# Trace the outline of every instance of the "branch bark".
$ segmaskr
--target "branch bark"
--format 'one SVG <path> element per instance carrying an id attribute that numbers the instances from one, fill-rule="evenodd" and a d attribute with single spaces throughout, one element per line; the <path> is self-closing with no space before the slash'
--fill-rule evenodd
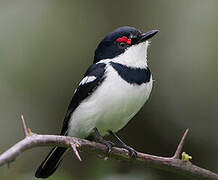
<path id="1" fill-rule="evenodd" d="M 131 159 L 128 154 L 127 150 L 120 148 L 114 147 L 109 157 L 125 161 L 130 161 L 133 163 L 139 163 L 146 166 L 158 169 L 162 169 L 167 171 L 172 172 L 186 176 L 190 178 L 198 179 L 206 180 L 204 179 L 213 180 L 218 180 L 218 174 L 214 173 L 210 171 L 197 166 L 193 164 L 189 161 L 186 161 L 179 159 L 185 139 L 189 130 L 187 129 L 184 134 L 181 140 L 173 157 L 164 157 L 156 156 L 139 152 L 137 152 L 137 159 Z M 3 164 L 8 164 L 13 161 L 23 152 L 27 150 L 35 147 L 46 146 L 57 146 L 68 147 L 72 149 L 77 158 L 81 161 L 81 158 L 77 150 L 77 148 L 95 152 L 96 153 L 102 153 L 107 156 L 107 148 L 102 144 L 86 140 L 73 137 L 53 135 L 47 135 L 33 134 L 26 126 L 23 116 L 22 117 L 22 123 L 25 134 L 25 138 L 14 145 L 9 149 L 0 155 L 0 166 L 5 165 Z"/>

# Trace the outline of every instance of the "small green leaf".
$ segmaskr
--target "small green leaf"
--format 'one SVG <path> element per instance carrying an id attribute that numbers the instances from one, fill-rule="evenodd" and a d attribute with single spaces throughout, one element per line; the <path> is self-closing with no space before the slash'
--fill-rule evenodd
<path id="1" fill-rule="evenodd" d="M 187 154 L 188 153 L 183 152 L 182 155 L 182 160 L 186 162 L 189 162 L 192 158 L 193 157 Z"/>

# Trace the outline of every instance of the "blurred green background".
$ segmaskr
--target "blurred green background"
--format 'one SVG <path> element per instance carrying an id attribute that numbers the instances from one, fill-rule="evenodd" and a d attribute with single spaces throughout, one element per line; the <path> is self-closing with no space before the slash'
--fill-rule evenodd
<path id="1" fill-rule="evenodd" d="M 180 139 L 187 127 L 191 129 L 183 150 L 193 156 L 193 163 L 205 168 L 218 172 L 217 156 L 218 146 L 218 62 L 218 10 L 218 0 L 207 1 L 203 0 L 169 0 L 103 1 L 43 0 L 22 0 L 18 1 L 0 0 L 0 129 L 0 153 L 24 137 L 19 115 L 23 113 L 27 123 L 33 132 L 47 134 L 58 134 L 61 126 L 63 117 L 74 90 L 86 69 L 92 62 L 95 48 L 101 39 L 108 33 L 118 27 L 126 25 L 132 26 L 144 31 L 159 29 L 160 33 L 154 37 L 148 53 L 149 63 L 155 81 L 153 90 L 149 100 L 143 108 L 133 119 L 129 124 L 118 133 L 127 143 L 139 151 L 162 156 L 171 156 L 175 150 Z M 109 160 L 105 161 L 99 159 L 97 155 L 81 154 L 83 161 L 79 162 L 72 153 L 68 153 L 57 172 L 50 180 L 73 180 L 82 179 L 101 180 L 132 179 L 141 180 L 184 179 L 184 177 L 166 172 L 147 168 L 142 166 Z M 24 153 L 12 164 L 9 169 L 5 166 L 0 168 L 0 179 L 23 180 L 32 180 L 37 167 L 47 153 L 49 148 L 35 148 Z"/>

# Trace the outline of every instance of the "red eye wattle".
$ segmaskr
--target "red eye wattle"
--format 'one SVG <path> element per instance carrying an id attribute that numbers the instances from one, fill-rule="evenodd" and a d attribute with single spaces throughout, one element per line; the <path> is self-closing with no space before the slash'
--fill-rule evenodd
<path id="1" fill-rule="evenodd" d="M 125 36 L 122 37 L 117 39 L 116 41 L 119 43 L 124 42 L 129 45 L 131 45 L 131 39 L 130 39 Z"/>
<path id="2" fill-rule="evenodd" d="M 127 44 L 131 45 L 131 39 L 129 39 L 126 41 L 126 45 Z"/>

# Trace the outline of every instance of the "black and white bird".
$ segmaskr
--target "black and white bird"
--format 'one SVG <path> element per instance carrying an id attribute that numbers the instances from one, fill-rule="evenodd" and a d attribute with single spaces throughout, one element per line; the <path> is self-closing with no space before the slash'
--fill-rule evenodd
<path id="1" fill-rule="evenodd" d="M 106 145 L 109 153 L 114 145 L 112 142 L 104 140 L 102 136 L 104 136 L 109 133 L 115 138 L 117 139 L 121 146 L 129 151 L 131 156 L 137 156 L 136 151 L 119 139 L 115 133 L 125 126 L 141 108 L 148 99 L 152 89 L 152 76 L 147 64 L 147 49 L 149 45 L 148 40 L 158 32 L 158 30 L 153 30 L 143 33 L 132 27 L 121 27 L 110 33 L 100 42 L 95 51 L 93 64 L 89 67 L 80 83 L 75 91 L 65 116 L 61 132 L 61 135 L 90 139 L 97 138 L 98 141 Z M 54 147 L 41 164 L 34 175 L 38 178 L 46 178 L 53 174 L 62 160 L 62 157 L 67 148 L 61 147 Z"/>

